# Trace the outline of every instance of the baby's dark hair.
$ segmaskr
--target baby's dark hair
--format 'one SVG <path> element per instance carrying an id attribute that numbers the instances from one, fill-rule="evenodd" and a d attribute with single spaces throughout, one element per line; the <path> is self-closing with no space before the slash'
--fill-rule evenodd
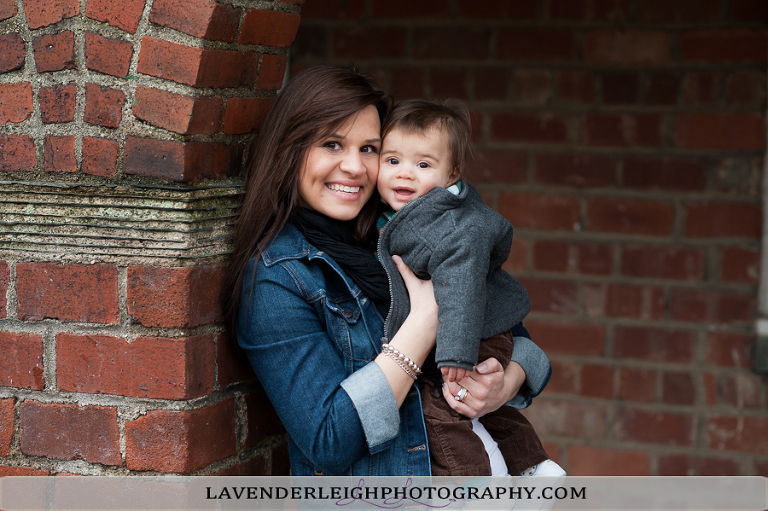
<path id="1" fill-rule="evenodd" d="M 447 135 L 452 168 L 458 179 L 463 175 L 467 160 L 472 153 L 471 124 L 469 110 L 461 101 L 454 99 L 449 99 L 443 102 L 426 99 L 413 99 L 400 102 L 393 109 L 383 125 L 382 132 L 382 140 L 390 132 L 396 129 L 408 132 L 422 134 L 433 128 L 444 131 Z"/>

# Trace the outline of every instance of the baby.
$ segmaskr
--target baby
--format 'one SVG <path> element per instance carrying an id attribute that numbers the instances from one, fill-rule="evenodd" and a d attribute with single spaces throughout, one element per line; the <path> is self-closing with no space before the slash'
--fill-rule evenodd
<path id="1" fill-rule="evenodd" d="M 392 305 L 385 324 L 385 339 L 391 339 L 402 324 L 410 309 L 407 291 L 391 259 L 397 253 L 417 275 L 432 278 L 437 303 L 439 324 L 434 362 L 445 380 L 460 382 L 479 360 L 495 357 L 504 367 L 510 362 L 514 345 L 512 330 L 530 311 L 530 301 L 524 287 L 501 268 L 508 257 L 512 241 L 512 227 L 502 216 L 483 205 L 479 192 L 464 181 L 462 176 L 471 145 L 470 119 L 466 107 L 458 101 L 437 102 L 425 100 L 411 100 L 398 103 L 383 126 L 378 187 L 382 199 L 391 209 L 379 218 L 380 237 L 377 251 L 391 281 Z M 423 378 L 422 400 L 427 428 L 433 475 L 492 475 L 491 464 L 483 442 L 473 431 L 472 421 L 448 407 L 439 389 L 441 375 L 435 370 L 432 378 Z M 561 468 L 549 460 L 534 429 L 516 408 L 504 406 L 479 420 L 498 445 L 510 474 L 564 476 Z M 463 388 L 455 398 L 463 401 L 467 394 Z M 478 473 L 477 466 L 487 466 L 487 473 Z M 423 370 L 428 373 L 429 360 Z"/>

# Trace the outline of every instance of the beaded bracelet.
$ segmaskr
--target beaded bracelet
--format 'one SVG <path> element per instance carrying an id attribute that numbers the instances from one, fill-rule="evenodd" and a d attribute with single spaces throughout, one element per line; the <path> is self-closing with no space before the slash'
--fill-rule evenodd
<path id="1" fill-rule="evenodd" d="M 412 372 L 410 368 L 396 355 L 390 351 L 382 352 L 389 357 L 397 363 L 412 379 L 417 380 L 418 376 Z"/>
<path id="2" fill-rule="evenodd" d="M 420 367 L 397 349 L 387 343 L 382 343 L 382 350 L 388 354 L 391 354 L 398 359 L 406 364 L 415 375 L 417 376 L 421 375 L 422 371 Z"/>

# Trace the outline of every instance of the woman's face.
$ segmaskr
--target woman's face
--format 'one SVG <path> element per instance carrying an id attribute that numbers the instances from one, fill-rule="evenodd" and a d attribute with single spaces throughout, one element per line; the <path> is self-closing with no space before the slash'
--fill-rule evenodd
<path id="1" fill-rule="evenodd" d="M 299 176 L 299 194 L 302 200 L 302 205 L 337 220 L 350 220 L 355 218 L 376 189 L 381 142 L 379 114 L 374 106 L 367 106 L 352 116 L 337 130 L 319 141 L 309 149 Z"/>

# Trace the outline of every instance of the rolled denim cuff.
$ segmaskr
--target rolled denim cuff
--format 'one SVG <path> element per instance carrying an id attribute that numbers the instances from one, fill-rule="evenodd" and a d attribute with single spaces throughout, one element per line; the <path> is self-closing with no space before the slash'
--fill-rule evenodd
<path id="1" fill-rule="evenodd" d="M 376 363 L 372 362 L 358 370 L 341 382 L 341 386 L 349 396 L 359 416 L 370 452 L 375 453 L 387 447 L 398 434 L 400 427 L 400 416 L 397 404 L 384 374 Z"/>
<path id="2" fill-rule="evenodd" d="M 534 343 L 528 337 L 517 337 L 514 338 L 514 349 L 511 360 L 518 363 L 524 370 L 526 374 L 526 380 L 524 386 L 520 391 L 508 404 L 517 408 L 524 408 L 530 405 L 532 398 L 540 394 L 548 382 L 551 376 L 551 366 L 545 353 Z"/>

